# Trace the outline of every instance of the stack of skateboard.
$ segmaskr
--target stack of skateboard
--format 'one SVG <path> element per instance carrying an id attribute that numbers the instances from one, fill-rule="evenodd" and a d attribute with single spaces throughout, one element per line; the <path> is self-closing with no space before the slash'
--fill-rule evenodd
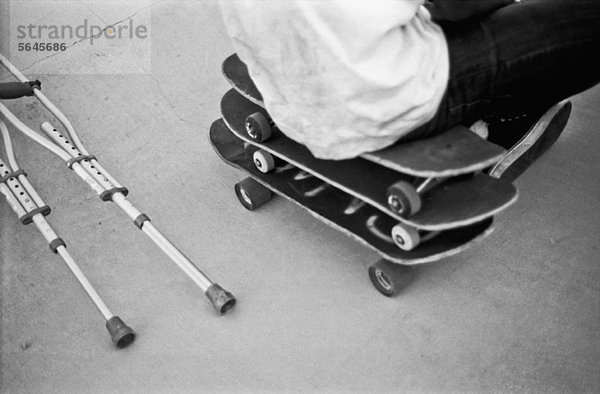
<path id="1" fill-rule="evenodd" d="M 400 144 L 350 160 L 334 161 L 317 159 L 303 146 L 286 137 L 271 120 L 264 108 L 261 96 L 249 76 L 246 66 L 235 54 L 223 62 L 223 73 L 233 87 L 221 100 L 222 118 L 212 124 L 209 134 L 210 140 L 217 154 L 227 163 L 247 173 L 249 177 L 235 185 L 235 193 L 244 207 L 254 210 L 269 200 L 274 193 L 294 202 L 328 225 L 339 230 L 378 253 L 382 258 L 369 268 L 369 276 L 376 288 L 386 296 L 394 295 L 411 280 L 410 266 L 434 261 L 457 254 L 489 235 L 493 229 L 493 217 L 517 200 L 517 191 L 513 184 L 489 174 L 489 170 L 505 156 L 507 150 L 485 140 L 464 127 L 458 127 L 431 138 L 409 143 Z"/>

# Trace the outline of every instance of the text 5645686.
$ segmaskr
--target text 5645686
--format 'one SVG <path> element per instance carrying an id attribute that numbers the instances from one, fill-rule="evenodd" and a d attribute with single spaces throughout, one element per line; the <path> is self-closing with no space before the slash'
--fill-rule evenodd
<path id="1" fill-rule="evenodd" d="M 68 48 L 66 43 L 35 42 L 31 43 L 32 42 L 19 42 L 17 50 L 21 52 L 25 51 L 28 52 L 32 51 L 39 52 L 53 52 L 64 51 Z"/>

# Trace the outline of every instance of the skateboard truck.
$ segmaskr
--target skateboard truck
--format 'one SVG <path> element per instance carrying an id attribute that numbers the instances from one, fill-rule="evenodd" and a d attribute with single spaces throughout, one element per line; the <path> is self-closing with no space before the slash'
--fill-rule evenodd
<path id="1" fill-rule="evenodd" d="M 387 200 L 389 208 L 395 213 L 403 217 L 409 217 L 420 211 L 422 204 L 422 200 L 421 196 L 428 190 L 429 190 L 443 182 L 443 178 L 430 177 L 423 180 L 416 187 L 411 183 L 404 181 L 399 181 L 390 186 L 387 191 Z"/>

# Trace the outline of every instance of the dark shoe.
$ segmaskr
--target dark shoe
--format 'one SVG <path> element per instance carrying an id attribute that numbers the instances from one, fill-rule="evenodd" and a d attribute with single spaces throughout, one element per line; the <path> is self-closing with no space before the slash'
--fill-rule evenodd
<path id="1" fill-rule="evenodd" d="M 496 119 L 489 124 L 490 134 L 490 141 L 505 147 L 508 151 L 501 161 L 488 172 L 491 176 L 504 179 L 512 182 L 526 170 L 533 162 L 550 148 L 558 138 L 566 126 L 571 112 L 572 104 L 568 101 L 563 101 L 553 106 L 540 116 L 524 115 L 508 119 Z M 522 130 L 528 130 L 524 135 Z"/>

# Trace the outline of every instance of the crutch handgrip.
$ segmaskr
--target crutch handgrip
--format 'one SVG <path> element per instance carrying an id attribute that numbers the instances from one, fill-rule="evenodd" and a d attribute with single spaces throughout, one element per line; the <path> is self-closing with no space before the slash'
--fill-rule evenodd
<path id="1" fill-rule="evenodd" d="M 124 323 L 122 319 L 117 316 L 113 316 L 113 317 L 106 321 L 106 327 L 110 334 L 113 342 L 118 348 L 122 348 L 126 347 L 130 344 L 135 340 L 135 333 L 129 326 Z"/>
<path id="2" fill-rule="evenodd" d="M 15 99 L 20 98 L 26 96 L 32 96 L 34 93 L 34 88 L 39 88 L 39 81 L 29 83 L 27 82 L 10 82 L 0 83 L 0 99 Z"/>
<path id="3" fill-rule="evenodd" d="M 206 291 L 206 295 L 210 301 L 217 312 L 221 314 L 225 313 L 234 307 L 236 303 L 236 299 L 233 295 L 222 288 L 222 287 L 215 283 L 213 283 Z"/>

